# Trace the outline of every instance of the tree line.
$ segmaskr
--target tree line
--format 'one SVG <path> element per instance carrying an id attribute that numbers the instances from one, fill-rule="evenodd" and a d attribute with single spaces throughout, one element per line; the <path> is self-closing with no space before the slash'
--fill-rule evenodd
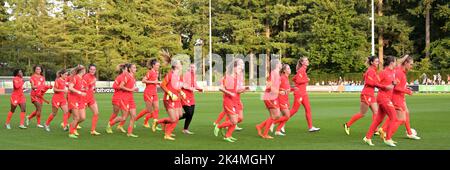
<path id="1" fill-rule="evenodd" d="M 150 58 L 158 58 L 162 63 L 163 69 L 167 69 L 168 59 L 175 54 L 187 54 L 193 57 L 195 40 L 202 39 L 205 43 L 203 47 L 203 57 L 207 57 L 209 32 L 209 2 L 205 0 L 0 0 L 0 75 L 9 75 L 12 68 L 23 68 L 30 74 L 32 66 L 39 63 L 46 68 L 47 77 L 51 79 L 59 68 L 69 68 L 79 64 L 95 63 L 98 67 L 99 80 L 110 80 L 114 77 L 116 64 L 127 62 L 137 63 L 139 70 L 138 76 L 143 76 L 147 62 Z M 276 54 L 286 63 L 294 65 L 297 59 L 302 56 L 308 56 L 311 63 L 311 71 L 317 74 L 333 73 L 342 74 L 362 72 L 366 68 L 364 64 L 371 51 L 371 34 L 370 23 L 371 1 L 347 0 L 212 0 L 212 26 L 213 52 L 223 57 L 227 54 L 257 55 L 262 54 Z M 376 52 L 378 56 L 389 55 L 400 56 L 406 54 L 412 55 L 418 63 L 415 70 L 424 71 L 450 69 L 450 2 L 446 0 L 375 0 Z M 207 68 L 203 67 L 204 73 Z"/>

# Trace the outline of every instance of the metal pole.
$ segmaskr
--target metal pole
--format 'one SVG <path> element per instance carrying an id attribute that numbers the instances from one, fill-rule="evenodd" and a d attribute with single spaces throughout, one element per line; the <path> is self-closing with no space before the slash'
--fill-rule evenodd
<path id="1" fill-rule="evenodd" d="M 212 14 L 211 10 L 212 12 L 211 5 L 211 0 L 209 0 L 209 86 L 212 86 Z"/>
<path id="2" fill-rule="evenodd" d="M 374 19 L 375 21 L 374 14 L 374 0 L 371 0 L 371 19 L 370 17 L 371 21 L 371 43 L 372 47 L 371 54 L 373 57 L 375 54 L 375 30 Z"/>

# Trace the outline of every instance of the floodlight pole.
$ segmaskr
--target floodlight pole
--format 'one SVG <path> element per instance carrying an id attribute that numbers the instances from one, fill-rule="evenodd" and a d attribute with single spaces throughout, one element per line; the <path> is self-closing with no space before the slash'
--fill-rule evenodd
<path id="1" fill-rule="evenodd" d="M 371 43 L 372 47 L 371 50 L 371 55 L 374 56 L 375 56 L 375 30 L 374 19 L 375 21 L 374 14 L 374 0 L 371 0 L 371 19 L 370 17 L 371 23 Z"/>
<path id="2" fill-rule="evenodd" d="M 209 0 L 209 77 L 208 82 L 209 80 L 209 85 L 211 88 L 212 84 L 212 14 L 211 10 L 212 12 L 211 5 L 211 0 Z"/>

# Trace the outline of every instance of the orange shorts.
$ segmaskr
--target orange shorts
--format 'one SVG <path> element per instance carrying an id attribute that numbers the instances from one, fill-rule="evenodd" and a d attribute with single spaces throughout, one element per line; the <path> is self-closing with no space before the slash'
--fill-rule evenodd
<path id="1" fill-rule="evenodd" d="M 371 105 L 375 103 L 376 103 L 376 98 L 373 96 L 372 96 L 361 94 L 361 97 L 360 95 L 361 102 L 365 103 L 370 106 Z"/>
<path id="2" fill-rule="evenodd" d="M 243 105 L 241 100 L 239 100 L 236 104 L 235 106 L 237 111 L 243 111 Z"/>
<path id="3" fill-rule="evenodd" d="M 182 105 L 180 100 L 175 101 L 169 100 L 164 100 L 163 102 L 166 109 L 167 110 L 171 109 L 175 109 L 182 108 Z"/>
<path id="4" fill-rule="evenodd" d="M 273 100 L 264 100 L 265 105 L 267 109 L 279 109 L 280 107 L 279 103 L 277 99 Z"/>
<path id="5" fill-rule="evenodd" d="M 10 101 L 12 105 L 16 106 L 21 104 L 25 104 L 26 103 L 26 99 L 24 95 L 13 95 L 10 97 Z"/>
<path id="6" fill-rule="evenodd" d="M 32 103 L 36 102 L 40 104 L 43 104 L 44 101 L 43 100 L 40 96 L 32 95 L 30 96 L 31 98 Z"/>
<path id="7" fill-rule="evenodd" d="M 85 101 L 86 106 L 91 106 L 95 104 L 96 104 L 96 100 L 95 97 L 87 97 L 86 96 Z"/>
<path id="8" fill-rule="evenodd" d="M 223 104 L 223 109 L 225 113 L 235 115 L 233 114 L 237 114 L 238 110 L 237 104 L 236 104 L 233 102 L 228 102 L 224 101 Z"/>
<path id="9" fill-rule="evenodd" d="M 393 104 L 396 110 L 402 111 L 402 112 L 406 111 L 406 107 L 405 102 L 393 102 Z"/>
<path id="10" fill-rule="evenodd" d="M 52 100 L 52 106 L 58 108 L 67 104 L 67 100 L 63 97 L 61 98 L 57 97 L 53 97 Z"/>
<path id="11" fill-rule="evenodd" d="M 155 94 L 144 93 L 144 101 L 147 102 L 158 102 L 158 96 L 159 95 Z"/>
<path id="12" fill-rule="evenodd" d="M 79 97 L 72 96 L 68 98 L 69 108 L 69 109 L 73 110 L 71 109 L 76 109 L 80 110 L 81 109 L 85 109 L 86 105 L 84 101 L 85 100 Z"/>

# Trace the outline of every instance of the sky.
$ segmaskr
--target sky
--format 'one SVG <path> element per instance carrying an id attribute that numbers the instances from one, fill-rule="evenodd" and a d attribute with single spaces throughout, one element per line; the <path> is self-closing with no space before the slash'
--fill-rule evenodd
<path id="1" fill-rule="evenodd" d="M 51 9 L 49 9 L 49 16 L 53 17 L 57 16 L 54 14 L 62 12 L 63 8 L 63 1 L 61 0 L 48 0 L 46 1 L 50 4 L 53 4 L 54 7 Z M 7 8 L 7 13 L 10 14 L 12 14 L 13 10 L 13 6 L 12 6 L 7 2 L 6 1 L 4 6 Z M 16 17 L 12 16 L 8 19 L 11 20 L 15 20 L 15 18 Z M 68 4 L 68 6 L 73 6 L 72 2 L 69 1 Z"/>

